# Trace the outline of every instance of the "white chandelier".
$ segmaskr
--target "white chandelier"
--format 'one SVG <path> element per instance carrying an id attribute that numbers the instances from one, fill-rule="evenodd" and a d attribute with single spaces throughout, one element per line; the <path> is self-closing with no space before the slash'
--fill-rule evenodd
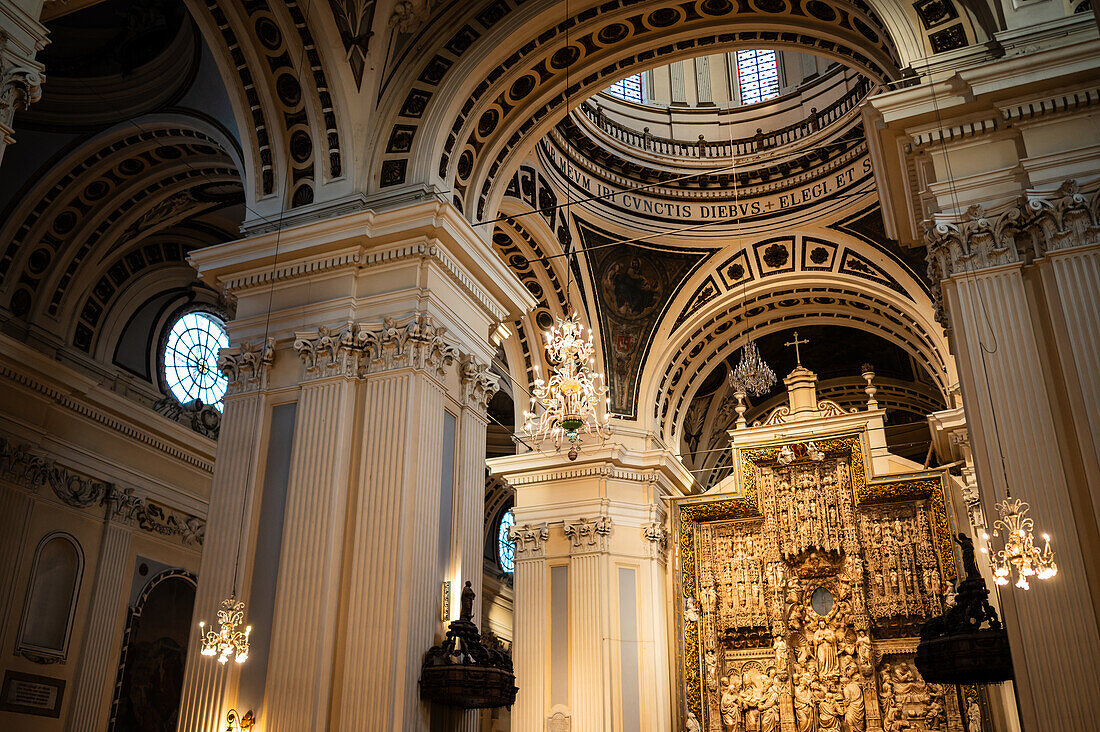
<path id="1" fill-rule="evenodd" d="M 236 663 L 242 663 L 247 660 L 249 649 L 249 638 L 252 628 L 249 624 L 243 631 L 237 629 L 244 623 L 245 602 L 236 600 L 235 595 L 224 600 L 217 614 L 217 629 L 205 630 L 205 621 L 200 621 L 199 626 L 202 643 L 200 654 L 206 656 L 218 655 L 218 663 L 225 664 L 231 656 L 235 656 Z"/>
<path id="2" fill-rule="evenodd" d="M 749 340 L 743 348 L 742 358 L 740 362 L 729 375 L 729 382 L 732 388 L 738 391 L 744 391 L 759 396 L 770 390 L 776 381 L 776 375 L 760 355 L 754 340 Z"/>
<path id="3" fill-rule="evenodd" d="M 981 549 L 982 553 L 989 555 L 995 582 L 999 585 L 1008 585 L 1011 572 L 1014 568 L 1018 577 L 1015 586 L 1026 591 L 1030 588 L 1028 577 L 1035 576 L 1044 581 L 1055 576 L 1058 570 L 1050 544 L 1049 535 L 1043 533 L 1044 547 L 1041 551 L 1034 544 L 1033 533 L 1034 521 L 1027 515 L 1031 507 L 1021 500 L 1010 498 L 996 505 L 1000 517 L 994 524 L 994 536 L 1004 533 L 1004 549 L 997 551 L 991 550 L 989 534 L 982 534 L 987 546 Z"/>
<path id="4" fill-rule="evenodd" d="M 563 439 L 569 443 L 569 460 L 576 460 L 581 440 L 580 431 L 605 439 L 610 433 L 610 399 L 601 374 L 590 369 L 595 363 L 591 329 L 586 341 L 583 337 L 578 315 L 575 311 L 567 320 L 560 320 L 546 335 L 546 351 L 551 373 L 547 383 L 537 376 L 537 366 L 530 412 L 525 410 L 525 431 L 538 443 L 550 438 L 559 450 Z"/>

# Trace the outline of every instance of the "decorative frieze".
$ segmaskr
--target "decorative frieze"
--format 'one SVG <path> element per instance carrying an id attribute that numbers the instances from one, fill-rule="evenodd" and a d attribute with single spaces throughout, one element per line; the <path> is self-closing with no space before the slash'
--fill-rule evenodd
<path id="1" fill-rule="evenodd" d="M 269 336 L 263 344 L 244 342 L 236 347 L 222 349 L 219 355 L 218 368 L 229 382 L 228 393 L 239 393 L 265 389 L 267 385 L 267 377 L 274 363 L 275 353 L 275 339 Z"/>
<path id="2" fill-rule="evenodd" d="M 604 515 L 593 519 L 581 518 L 574 521 L 566 521 L 563 526 L 563 532 L 571 541 L 571 553 L 576 554 L 594 552 L 604 552 L 608 550 L 609 537 L 611 532 L 611 517 Z"/>
<path id="3" fill-rule="evenodd" d="M 172 538 L 177 537 L 184 545 L 201 546 L 205 536 L 205 521 L 201 518 L 165 507 L 134 494 L 132 489 L 119 489 L 113 484 L 82 475 L 56 463 L 53 458 L 36 454 L 29 445 L 16 445 L 6 438 L 0 436 L 0 476 L 37 493 L 42 486 L 49 486 L 56 497 L 68 506 L 85 509 L 103 506 L 109 519 L 136 526 L 142 530 Z"/>
<path id="4" fill-rule="evenodd" d="M 509 540 L 515 545 L 515 560 L 520 561 L 528 559 L 540 558 L 544 556 L 545 543 L 549 538 L 549 529 L 546 523 L 532 525 L 528 524 L 512 526 L 509 530 Z"/>
<path id="5" fill-rule="evenodd" d="M 217 440 L 220 432 L 221 412 L 211 405 L 202 404 L 198 399 L 186 404 L 182 404 L 172 396 L 167 396 L 157 401 L 153 406 L 154 411 L 170 419 L 179 422 L 201 435 Z"/>
<path id="6" fill-rule="evenodd" d="M 370 374 L 399 368 L 434 369 L 442 375 L 444 369 L 457 363 L 463 357 L 459 350 L 445 340 L 446 327 L 436 326 L 431 316 L 418 312 L 401 324 L 391 318 L 386 318 L 380 328 L 348 322 L 342 329 L 332 329 L 322 326 L 312 331 L 297 332 L 294 347 L 304 365 L 307 378 L 314 379 L 329 376 L 365 377 Z"/>

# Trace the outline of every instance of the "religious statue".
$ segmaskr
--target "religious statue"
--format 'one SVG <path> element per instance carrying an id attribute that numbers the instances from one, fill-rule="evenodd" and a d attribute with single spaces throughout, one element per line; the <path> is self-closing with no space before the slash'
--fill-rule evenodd
<path id="1" fill-rule="evenodd" d="M 815 651 L 815 656 L 820 674 L 825 677 L 838 674 L 836 638 L 835 632 L 829 628 L 824 620 L 820 620 L 813 634 L 813 640 Z"/>
<path id="2" fill-rule="evenodd" d="M 744 688 L 741 695 L 741 706 L 744 711 L 744 723 L 746 732 L 760 732 L 761 719 L 760 706 L 763 694 L 761 689 L 756 683 L 752 683 Z"/>
<path id="3" fill-rule="evenodd" d="M 976 699 L 971 699 L 967 708 L 966 716 L 967 726 L 967 732 L 982 732 L 982 718 L 981 709 Z"/>
<path id="4" fill-rule="evenodd" d="M 693 623 L 699 621 L 700 615 L 698 605 L 693 597 L 690 596 L 685 599 L 685 608 L 684 606 L 683 616 L 686 623 Z"/>
<path id="5" fill-rule="evenodd" d="M 811 691 L 809 674 L 799 674 L 794 693 L 794 706 L 797 728 L 797 732 L 814 732 L 816 725 L 815 703 Z"/>
<path id="6" fill-rule="evenodd" d="M 713 649 L 708 649 L 705 655 L 706 679 L 709 688 L 713 690 L 717 688 L 717 657 Z"/>
<path id="7" fill-rule="evenodd" d="M 760 701 L 761 723 L 761 732 L 780 732 L 780 702 L 782 687 L 774 669 L 770 669 L 768 676 L 768 684 Z"/>
<path id="8" fill-rule="evenodd" d="M 717 596 L 713 584 L 706 584 L 700 594 L 700 598 L 704 611 L 709 613 L 713 611 L 717 600 Z"/>
<path id="9" fill-rule="evenodd" d="M 719 708 L 724 732 L 742 732 L 741 728 L 740 689 L 740 676 L 736 675 L 730 679 L 724 676 L 721 680 L 722 690 Z"/>
<path id="10" fill-rule="evenodd" d="M 866 631 L 861 630 L 858 635 L 856 641 L 856 655 L 858 659 L 859 669 L 864 675 L 869 677 L 873 672 L 873 662 L 872 647 L 870 639 Z"/>
<path id="11" fill-rule="evenodd" d="M 476 594 L 473 590 L 470 581 L 466 581 L 464 587 L 461 592 L 460 601 L 460 612 L 459 619 L 463 621 L 472 621 L 474 613 L 473 607 Z"/>
<path id="12" fill-rule="evenodd" d="M 866 724 L 866 713 L 864 695 L 861 680 L 854 670 L 847 678 L 847 682 L 843 688 L 844 708 L 844 732 L 864 732 Z"/>
<path id="13" fill-rule="evenodd" d="M 702 728 L 694 712 L 689 710 L 686 715 L 685 732 L 702 732 Z"/>
<path id="14" fill-rule="evenodd" d="M 779 634 L 774 643 L 774 649 L 777 667 L 781 672 L 786 671 L 789 660 L 789 647 L 784 637 Z"/>

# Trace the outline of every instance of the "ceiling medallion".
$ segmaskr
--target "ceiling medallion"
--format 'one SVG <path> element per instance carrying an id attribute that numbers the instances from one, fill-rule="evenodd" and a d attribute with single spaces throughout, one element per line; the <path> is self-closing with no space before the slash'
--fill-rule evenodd
<path id="1" fill-rule="evenodd" d="M 235 656 L 236 663 L 242 663 L 247 660 L 249 649 L 249 638 L 252 628 L 249 624 L 243 631 L 237 629 L 243 624 L 245 603 L 236 599 L 234 595 L 224 600 L 217 614 L 217 629 L 205 630 L 205 621 L 200 621 L 199 625 L 202 644 L 200 654 L 206 656 L 218 655 L 218 663 L 225 664 L 231 656 Z"/>
<path id="2" fill-rule="evenodd" d="M 1003 549 L 998 551 L 992 549 L 989 533 L 982 536 L 987 546 L 981 548 L 982 553 L 989 555 L 995 582 L 999 585 L 1008 585 L 1010 578 L 1011 570 L 1015 568 L 1018 578 L 1014 586 L 1024 590 L 1031 588 L 1027 578 L 1034 575 L 1044 581 L 1056 576 L 1058 570 L 1050 544 L 1050 537 L 1046 533 L 1042 535 L 1045 545 L 1041 551 L 1034 544 L 1033 535 L 1034 521 L 1027 515 L 1030 509 L 1029 503 L 1011 497 L 996 506 L 1000 517 L 994 524 L 993 536 L 998 537 L 1002 531 L 1005 535 Z"/>
<path id="3" fill-rule="evenodd" d="M 736 390 L 750 393 L 754 396 L 759 396 L 769 391 L 776 382 L 776 375 L 760 355 L 754 340 L 749 340 L 743 348 L 741 361 L 729 375 L 730 386 Z"/>
<path id="4" fill-rule="evenodd" d="M 568 459 L 575 460 L 578 456 L 582 430 L 603 440 L 610 434 L 610 400 L 602 375 L 590 369 L 595 363 L 591 329 L 586 340 L 582 337 L 582 327 L 575 311 L 567 320 L 558 320 L 557 325 L 545 334 L 547 358 L 551 371 L 549 380 L 535 379 L 530 411 L 525 411 L 525 431 L 539 444 L 548 439 L 552 440 L 556 449 L 560 449 L 564 440 L 569 443 Z"/>

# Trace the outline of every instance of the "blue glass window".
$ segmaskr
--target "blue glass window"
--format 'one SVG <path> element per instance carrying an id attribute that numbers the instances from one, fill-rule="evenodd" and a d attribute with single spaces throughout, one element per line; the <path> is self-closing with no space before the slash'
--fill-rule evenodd
<path id="1" fill-rule="evenodd" d="M 202 312 L 190 312 L 179 318 L 173 325 L 169 333 L 164 353 L 164 377 L 171 394 L 184 405 L 199 398 L 203 404 L 212 406 L 221 411 L 223 407 L 222 401 L 229 383 L 217 367 L 219 350 L 229 346 L 228 336 L 223 323 L 212 315 Z"/>
<path id="2" fill-rule="evenodd" d="M 500 567 L 506 573 L 510 574 L 514 572 L 514 546 L 511 541 L 509 535 L 509 530 L 515 523 L 512 511 L 505 512 L 500 521 L 498 529 L 498 554 Z"/>
<path id="3" fill-rule="evenodd" d="M 779 96 L 779 79 L 777 55 L 773 50 L 762 50 L 737 51 L 737 73 L 741 104 L 747 105 L 766 101 Z"/>
<path id="4" fill-rule="evenodd" d="M 642 85 L 642 74 L 638 73 L 616 82 L 608 88 L 607 93 L 624 100 L 641 104 L 644 103 Z"/>

